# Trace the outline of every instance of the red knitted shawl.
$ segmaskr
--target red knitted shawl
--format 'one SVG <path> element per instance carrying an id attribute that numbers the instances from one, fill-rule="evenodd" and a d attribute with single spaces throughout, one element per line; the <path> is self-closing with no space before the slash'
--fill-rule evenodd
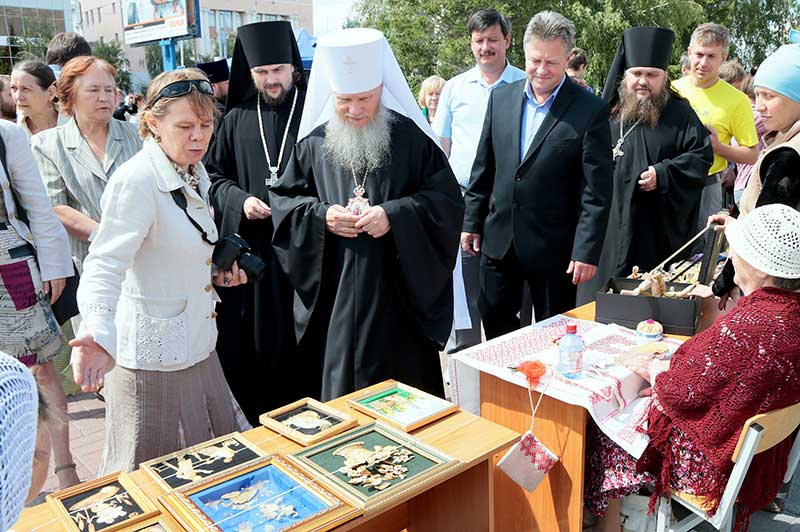
<path id="1" fill-rule="evenodd" d="M 715 322 L 710 328 L 685 342 L 675 353 L 669 370 L 657 376 L 654 391 L 664 412 L 651 407 L 647 432 L 652 440 L 637 465 L 640 471 L 648 470 L 656 476 L 656 491 L 651 502 L 652 507 L 657 496 L 669 494 L 670 463 L 669 438 L 672 427 L 676 426 L 688 436 L 706 456 L 714 469 L 727 477 L 733 468 L 732 455 L 744 422 L 754 415 L 800 403 L 800 294 L 767 287 L 740 299 L 735 309 Z M 776 495 L 786 471 L 792 437 L 755 457 L 740 492 L 740 507 L 736 521 L 736 530 L 746 530 L 750 514 L 766 506 Z M 723 484 L 717 493 L 698 493 L 713 502 L 715 511 L 724 490 Z"/>

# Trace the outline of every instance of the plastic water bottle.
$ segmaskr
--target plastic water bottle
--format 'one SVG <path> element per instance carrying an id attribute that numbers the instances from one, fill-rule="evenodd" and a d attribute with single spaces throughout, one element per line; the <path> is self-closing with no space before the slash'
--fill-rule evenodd
<path id="1" fill-rule="evenodd" d="M 563 376 L 569 379 L 575 379 L 580 377 L 582 373 L 582 358 L 585 345 L 582 339 L 577 333 L 577 322 L 568 322 L 566 326 L 566 334 L 559 340 L 559 360 L 557 369 Z"/>

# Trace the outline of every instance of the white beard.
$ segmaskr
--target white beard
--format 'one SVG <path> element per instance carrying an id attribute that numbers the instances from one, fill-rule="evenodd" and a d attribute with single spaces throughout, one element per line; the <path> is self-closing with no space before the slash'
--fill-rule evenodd
<path id="1" fill-rule="evenodd" d="M 358 175 L 374 171 L 390 161 L 391 125 L 394 119 L 393 115 L 381 104 L 376 114 L 370 123 L 360 128 L 354 127 L 334 113 L 325 126 L 325 138 L 323 142 L 323 150 L 331 162 Z"/>

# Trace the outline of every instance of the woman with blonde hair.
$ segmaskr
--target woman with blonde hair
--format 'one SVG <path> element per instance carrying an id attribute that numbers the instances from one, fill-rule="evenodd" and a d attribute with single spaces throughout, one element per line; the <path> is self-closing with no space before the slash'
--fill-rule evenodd
<path id="1" fill-rule="evenodd" d="M 103 195 L 101 223 L 86 260 L 77 299 L 83 320 L 73 345 L 73 369 L 76 381 L 87 392 L 105 386 L 106 410 L 106 440 L 100 474 L 136 468 L 142 462 L 238 429 L 233 401 L 214 349 L 217 336 L 214 307 L 218 298 L 211 284 L 234 286 L 247 281 L 246 275 L 233 264 L 231 271 L 215 271 L 211 257 L 218 234 L 208 207 L 209 178 L 201 161 L 209 145 L 217 112 L 212 88 L 204 73 L 192 68 L 159 74 L 151 83 L 141 115 L 139 132 L 144 141 L 143 149 L 117 170 Z"/>
<path id="2" fill-rule="evenodd" d="M 427 78 L 422 82 L 418 96 L 418 103 L 424 115 L 429 123 L 433 123 L 440 96 L 446 80 L 438 75 L 434 75 Z"/>

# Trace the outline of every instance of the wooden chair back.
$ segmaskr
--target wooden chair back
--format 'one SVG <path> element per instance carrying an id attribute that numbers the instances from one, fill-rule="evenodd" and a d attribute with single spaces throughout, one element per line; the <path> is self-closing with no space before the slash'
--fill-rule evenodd
<path id="1" fill-rule="evenodd" d="M 732 457 L 732 461 L 736 462 L 746 435 L 750 427 L 755 424 L 761 426 L 764 430 L 761 438 L 755 451 L 756 454 L 766 451 L 779 443 L 791 435 L 800 424 L 800 403 L 794 405 L 765 413 L 754 415 L 745 422 Z"/>

